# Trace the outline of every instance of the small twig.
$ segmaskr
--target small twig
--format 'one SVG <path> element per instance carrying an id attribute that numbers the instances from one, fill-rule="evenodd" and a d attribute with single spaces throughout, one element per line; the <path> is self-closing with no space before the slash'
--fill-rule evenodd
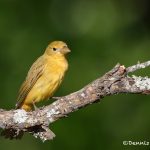
<path id="1" fill-rule="evenodd" d="M 135 65 L 131 66 L 126 69 L 127 71 L 127 73 L 133 72 L 140 69 L 144 69 L 146 67 L 150 66 L 150 61 L 147 61 L 143 63 L 139 63 Z"/>

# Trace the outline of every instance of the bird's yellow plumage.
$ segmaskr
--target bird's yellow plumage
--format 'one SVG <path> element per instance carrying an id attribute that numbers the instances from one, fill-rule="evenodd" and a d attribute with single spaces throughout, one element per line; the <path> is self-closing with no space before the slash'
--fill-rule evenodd
<path id="1" fill-rule="evenodd" d="M 43 100 L 45 100 L 51 97 L 57 89 L 61 83 L 68 68 L 68 63 L 65 56 L 70 51 L 66 44 L 64 42 L 60 41 L 55 41 L 51 43 L 50 43 L 46 49 L 44 54 L 35 61 L 31 67 L 24 82 L 21 87 L 19 93 L 18 101 L 16 105 L 16 108 L 21 108 L 27 111 L 28 111 L 32 110 L 34 102 L 35 103 L 37 103 Z"/>

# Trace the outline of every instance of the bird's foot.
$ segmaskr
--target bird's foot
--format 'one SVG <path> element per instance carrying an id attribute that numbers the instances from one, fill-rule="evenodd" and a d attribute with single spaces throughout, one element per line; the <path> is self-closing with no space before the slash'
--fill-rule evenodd
<path id="1" fill-rule="evenodd" d="M 35 104 L 34 100 L 32 103 L 35 111 L 39 109 Z"/>
<path id="2" fill-rule="evenodd" d="M 52 98 L 57 100 L 61 98 L 62 97 L 52 97 Z"/>
<path id="3" fill-rule="evenodd" d="M 69 116 L 65 114 L 56 114 L 58 115 L 53 115 L 54 119 L 55 117 L 58 118 L 65 118 Z"/>

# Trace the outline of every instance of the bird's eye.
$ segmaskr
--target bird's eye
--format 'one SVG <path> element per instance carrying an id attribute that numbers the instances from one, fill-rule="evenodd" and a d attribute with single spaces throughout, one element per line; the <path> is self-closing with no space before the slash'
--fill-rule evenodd
<path id="1" fill-rule="evenodd" d="M 53 47 L 53 51 L 56 51 L 58 49 L 54 48 Z"/>

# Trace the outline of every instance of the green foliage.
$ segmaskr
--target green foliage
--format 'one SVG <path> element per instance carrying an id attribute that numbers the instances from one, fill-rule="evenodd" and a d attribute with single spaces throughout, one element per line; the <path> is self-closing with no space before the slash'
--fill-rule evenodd
<path id="1" fill-rule="evenodd" d="M 17 0 L 0 0 L 0 65 L 1 69 L 0 74 L 0 100 L 0 108 L 13 109 L 16 102 L 17 94 L 20 85 L 24 79 L 29 68 L 36 58 L 41 55 L 49 42 L 53 40 L 62 40 L 66 41 L 72 51 L 69 57 L 69 70 L 62 85 L 55 96 L 59 96 L 68 94 L 81 88 L 88 83 L 102 75 L 112 68 L 115 64 L 119 62 L 127 66 L 132 65 L 140 61 L 145 61 L 150 59 L 150 41 L 149 0 L 139 1 L 133 0 L 129 1 L 109 0 L 78 0 L 74 1 L 66 0 L 47 0 L 43 1 L 29 0 L 25 1 Z M 150 101 L 148 96 L 122 94 L 104 98 L 99 104 L 94 104 L 72 114 L 67 118 L 54 123 L 51 127 L 57 136 L 53 141 L 49 141 L 44 144 L 30 135 L 25 135 L 21 141 L 11 141 L 0 138 L 1 142 L 0 149 L 15 150 L 24 150 L 29 149 L 36 150 L 45 149 L 58 150 L 62 149 L 69 150 L 80 150 L 119 149 L 144 149 L 149 148 L 144 146 L 123 146 L 122 140 L 145 141 L 150 141 L 149 134 L 150 128 L 149 109 Z M 135 73 L 138 75 L 149 75 L 150 72 L 148 68 Z M 49 101 L 43 104 L 48 104 L 52 102 Z"/>

